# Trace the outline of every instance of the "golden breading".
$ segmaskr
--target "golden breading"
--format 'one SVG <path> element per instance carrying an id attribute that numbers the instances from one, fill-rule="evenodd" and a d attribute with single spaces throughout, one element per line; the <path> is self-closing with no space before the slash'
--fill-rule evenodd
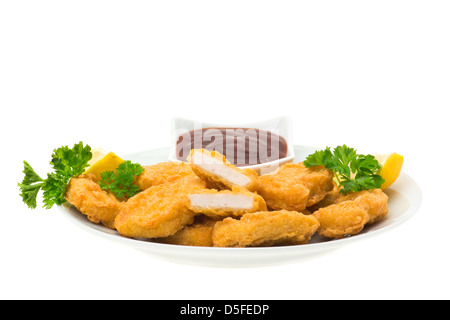
<path id="1" fill-rule="evenodd" d="M 349 194 L 339 199 L 338 202 L 353 201 L 358 204 L 366 210 L 368 214 L 369 218 L 368 224 L 373 223 L 385 217 L 388 213 L 388 196 L 380 189 L 373 189 L 371 190 L 366 190 L 354 193 Z"/>
<path id="2" fill-rule="evenodd" d="M 269 174 L 263 175 L 259 177 L 258 192 L 265 200 L 268 207 L 274 210 L 289 210 L 302 212 L 307 207 L 314 205 L 323 199 L 329 191 L 333 189 L 333 172 L 321 166 L 307 168 L 301 163 L 296 164 L 292 163 L 288 163 L 279 167 L 275 172 Z"/>
<path id="3" fill-rule="evenodd" d="M 209 218 L 205 216 L 196 216 L 193 224 L 186 226 L 182 229 L 174 234 L 168 237 L 162 238 L 157 239 L 157 242 L 169 244 L 183 245 L 188 246 L 196 246 L 211 247 L 213 246 L 212 235 L 213 230 L 216 220 Z"/>
<path id="4" fill-rule="evenodd" d="M 174 182 L 151 187 L 129 199 L 115 219 L 115 225 L 118 232 L 125 236 L 132 237 L 153 238 L 170 236 L 178 231 L 184 226 L 192 223 L 196 214 L 187 208 L 188 195 L 205 187 L 205 183 L 199 179 L 194 181 L 189 177 L 179 178 Z"/>
<path id="5" fill-rule="evenodd" d="M 271 211 L 251 213 L 245 214 L 239 221 L 232 218 L 227 218 L 222 221 L 217 222 L 213 231 L 213 242 L 215 247 L 236 247 L 259 246 L 298 244 L 307 244 L 319 226 L 317 219 L 312 215 L 305 215 L 299 212 L 282 210 L 283 211 Z"/>
<path id="6" fill-rule="evenodd" d="M 157 164 L 148 166 L 144 166 L 144 172 L 137 178 L 136 183 L 141 190 L 145 190 L 153 186 L 159 185 L 164 183 L 173 182 L 180 178 L 189 176 L 193 178 L 193 179 L 197 178 L 195 174 L 192 170 L 190 165 L 182 162 L 162 162 Z"/>
<path id="7" fill-rule="evenodd" d="M 83 214 L 87 216 L 90 221 L 97 223 L 101 223 L 110 228 L 114 228 L 114 221 L 123 205 L 123 202 L 118 201 L 115 196 L 101 189 L 98 183 L 94 182 L 91 175 L 83 175 L 76 178 L 71 179 L 66 190 L 65 199 L 79 210 Z"/>
<path id="8" fill-rule="evenodd" d="M 366 224 L 370 224 L 378 220 L 387 215 L 388 211 L 388 207 L 387 203 L 388 199 L 387 195 L 378 188 L 373 190 L 367 190 L 354 193 L 338 198 L 337 203 L 321 208 L 312 214 L 318 219 L 320 225 L 318 232 L 320 235 L 331 238 L 340 238 L 346 235 L 355 235 L 362 231 Z"/>
<path id="9" fill-rule="evenodd" d="M 321 201 L 307 208 L 312 212 L 316 211 L 321 208 L 326 207 L 330 205 L 338 203 L 340 199 L 341 199 L 345 196 L 339 192 L 342 188 L 343 187 L 338 187 L 336 183 L 334 183 L 334 186 L 332 190 L 328 192 L 324 198 Z"/>
<path id="10" fill-rule="evenodd" d="M 217 220 L 220 220 L 225 217 L 239 217 L 246 213 L 261 211 L 266 211 L 267 207 L 263 198 L 257 194 L 251 192 L 246 189 L 235 186 L 231 190 L 226 190 L 218 191 L 213 189 L 200 191 L 190 195 L 188 205 L 189 209 L 197 213 L 201 213 Z"/>
<path id="11" fill-rule="evenodd" d="M 352 235 L 357 234 L 364 228 L 365 224 L 369 221 L 369 217 L 367 211 L 357 204 L 351 201 L 341 203 L 332 205 L 322 208 L 312 214 L 316 217 L 320 224 L 318 232 L 321 236 L 332 238 L 340 238 L 346 235 Z"/>
<path id="12" fill-rule="evenodd" d="M 226 189 L 231 190 L 233 186 L 237 186 L 245 188 L 251 191 L 255 191 L 258 181 L 258 174 L 253 169 L 242 169 L 238 168 L 232 164 L 221 154 L 215 151 L 208 151 L 204 149 L 193 149 L 187 159 L 188 163 L 192 164 L 192 170 L 202 179 L 206 181 L 209 188 L 213 188 L 221 190 Z"/>

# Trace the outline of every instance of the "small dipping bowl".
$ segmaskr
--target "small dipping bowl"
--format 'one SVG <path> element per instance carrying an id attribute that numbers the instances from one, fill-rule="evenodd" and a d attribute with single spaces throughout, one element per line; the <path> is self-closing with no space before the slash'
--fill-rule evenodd
<path id="1" fill-rule="evenodd" d="M 267 136 L 281 137 L 280 150 L 284 148 L 283 152 L 279 151 L 286 154 L 282 158 L 278 157 L 279 152 L 272 153 L 265 150 L 258 150 L 257 154 L 270 155 L 262 159 L 258 156 L 258 163 L 253 163 L 256 161 L 250 161 L 236 165 L 240 168 L 250 168 L 256 171 L 260 175 L 269 173 L 275 171 L 279 166 L 294 161 L 294 148 L 292 138 L 293 125 L 291 119 L 287 117 L 280 117 L 260 122 L 234 125 L 200 122 L 184 118 L 175 118 L 172 120 L 171 137 L 171 144 L 169 156 L 169 161 L 182 161 L 187 155 L 192 147 L 190 144 L 178 144 L 181 136 L 188 138 L 199 137 L 195 138 L 198 144 L 194 148 L 200 148 L 204 147 L 208 150 L 215 150 L 227 156 L 227 153 L 223 149 L 222 144 L 224 140 L 215 141 L 215 138 L 207 141 L 203 140 L 203 132 L 213 133 L 208 135 L 209 138 L 215 134 L 219 135 L 225 132 L 235 132 L 242 136 L 249 134 L 253 136 L 257 135 L 258 141 L 267 142 L 270 146 L 272 139 L 267 139 Z M 246 150 L 251 149 L 248 137 L 247 142 L 241 140 L 240 147 L 247 143 L 245 146 Z M 267 149 L 268 145 L 260 143 L 258 148 L 262 146 Z M 227 158 L 232 164 L 238 156 L 235 155 L 236 158 L 232 159 Z M 246 156 L 241 153 L 241 159 Z M 236 148 L 234 154 L 239 152 Z M 200 135 L 194 136 L 194 132 Z M 247 154 L 247 160 L 251 156 Z M 227 134 L 228 139 L 231 136 Z M 227 139 L 226 137 L 220 139 Z"/>

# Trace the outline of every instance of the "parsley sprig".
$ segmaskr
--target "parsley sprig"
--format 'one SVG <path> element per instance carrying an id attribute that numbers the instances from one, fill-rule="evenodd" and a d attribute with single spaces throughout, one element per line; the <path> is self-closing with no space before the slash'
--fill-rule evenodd
<path id="1" fill-rule="evenodd" d="M 39 176 L 27 161 L 24 161 L 24 168 L 23 172 L 25 176 L 22 182 L 18 184 L 23 201 L 29 208 L 34 209 L 37 207 L 37 197 L 40 190 L 43 190 L 43 198 L 44 208 L 49 209 L 55 205 L 60 205 L 66 202 L 65 197 L 65 192 L 68 184 L 71 178 L 82 174 L 88 166 L 88 162 L 92 158 L 92 154 L 90 146 L 84 146 L 81 141 L 72 148 L 65 146 L 55 149 L 52 155 L 52 159 L 50 163 L 53 168 L 53 172 L 47 174 L 47 178 L 44 179 Z"/>
<path id="2" fill-rule="evenodd" d="M 335 148 L 332 152 L 329 146 L 324 150 L 317 151 L 307 157 L 303 164 L 307 167 L 318 166 L 324 166 L 328 169 L 332 170 L 335 174 L 335 180 L 341 188 L 340 193 L 345 194 L 365 190 L 380 188 L 385 180 L 377 173 L 381 166 L 373 155 L 359 155 L 355 149 L 343 145 Z"/>
<path id="3" fill-rule="evenodd" d="M 98 182 L 100 186 L 103 190 L 107 190 L 115 195 L 117 199 L 121 200 L 125 200 L 135 195 L 140 192 L 139 188 L 135 183 L 135 178 L 144 172 L 144 168 L 139 164 L 135 164 L 130 161 L 126 161 L 117 166 L 116 172 L 110 171 L 103 172 L 101 175 L 102 180 Z"/>

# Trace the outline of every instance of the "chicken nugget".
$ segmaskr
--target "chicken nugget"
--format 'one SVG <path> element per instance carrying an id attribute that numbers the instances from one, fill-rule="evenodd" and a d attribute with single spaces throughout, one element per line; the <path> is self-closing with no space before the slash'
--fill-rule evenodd
<path id="1" fill-rule="evenodd" d="M 176 180 L 175 182 L 163 184 L 151 187 L 129 199 L 115 219 L 115 225 L 118 232 L 122 235 L 130 237 L 154 238 L 170 236 L 178 231 L 184 226 L 192 223 L 196 214 L 187 208 L 188 197 L 192 192 L 197 192 L 205 187 L 205 183 L 199 179 L 194 181 L 189 177 L 185 177 Z"/>
<path id="2" fill-rule="evenodd" d="M 231 218 L 226 218 L 222 221 L 216 222 L 213 232 L 213 242 L 215 247 L 236 247 L 259 246 L 284 245 L 297 244 L 307 244 L 319 226 L 319 223 L 313 215 L 305 215 L 299 212 L 282 210 L 280 211 L 270 211 L 251 213 L 246 214 L 239 220 Z"/>
<path id="3" fill-rule="evenodd" d="M 357 204 L 351 201 L 347 201 L 338 204 L 334 204 L 320 209 L 313 213 L 321 225 L 318 229 L 319 235 L 331 238 L 340 238 L 346 235 L 351 235 L 358 234 L 369 220 L 369 216 L 366 210 Z"/>
<path id="4" fill-rule="evenodd" d="M 318 232 L 320 235 L 331 238 L 341 238 L 347 235 L 355 235 L 362 231 L 365 225 L 373 223 L 387 215 L 388 211 L 388 207 L 387 203 L 388 199 L 387 195 L 379 189 L 361 191 L 344 196 L 338 199 L 337 203 L 321 208 L 312 214 L 318 219 L 320 225 Z"/>
<path id="5" fill-rule="evenodd" d="M 288 163 L 281 166 L 274 172 L 269 174 L 263 175 L 259 177 L 258 192 L 265 200 L 268 207 L 274 210 L 289 210 L 302 212 L 307 207 L 314 205 L 323 199 L 329 191 L 333 189 L 333 172 L 322 166 L 307 168 L 301 163 L 296 164 L 292 163 Z"/>
<path id="6" fill-rule="evenodd" d="M 246 213 L 261 211 L 266 211 L 267 207 L 263 198 L 257 194 L 251 192 L 246 189 L 235 186 L 231 190 L 224 190 L 220 191 L 214 190 L 205 190 L 189 195 L 188 208 L 195 212 L 204 214 L 212 218 L 219 219 L 230 216 L 237 217 L 241 216 Z"/>
<path id="7" fill-rule="evenodd" d="M 366 210 L 369 216 L 369 220 L 368 223 L 371 224 L 385 217 L 388 213 L 388 196 L 380 189 L 371 189 L 349 194 L 341 198 L 338 202 L 350 201 L 354 201 Z"/>
<path id="8" fill-rule="evenodd" d="M 245 188 L 253 192 L 257 188 L 258 174 L 253 169 L 242 169 L 238 168 L 226 160 L 225 156 L 215 151 L 208 151 L 204 149 L 192 149 L 190 154 L 186 160 L 192 165 L 192 169 L 201 179 L 205 180 L 210 188 L 223 189 L 232 189 L 233 186 L 237 186 Z"/>
<path id="9" fill-rule="evenodd" d="M 94 177 L 90 175 L 83 175 L 76 178 L 71 179 L 66 190 L 65 198 L 70 204 L 74 206 L 83 214 L 87 216 L 89 220 L 95 223 L 101 223 L 110 228 L 114 228 L 114 221 L 123 205 L 115 196 L 101 189 L 98 183 L 93 181 Z"/>
<path id="10" fill-rule="evenodd" d="M 211 247 L 213 246 L 212 235 L 213 230 L 216 220 L 210 218 L 206 216 L 201 215 L 194 218 L 194 224 L 186 226 L 179 231 L 172 235 L 168 237 L 162 238 L 157 239 L 157 242 L 169 244 L 183 245 L 188 246 L 194 246 Z"/>
<path id="11" fill-rule="evenodd" d="M 147 189 L 152 186 L 160 185 L 160 184 L 173 182 L 180 178 L 186 177 L 188 176 L 194 179 L 198 177 L 195 174 L 192 170 L 190 165 L 182 162 L 162 162 L 157 164 L 148 166 L 144 166 L 144 172 L 137 178 L 136 183 L 142 191 Z"/>

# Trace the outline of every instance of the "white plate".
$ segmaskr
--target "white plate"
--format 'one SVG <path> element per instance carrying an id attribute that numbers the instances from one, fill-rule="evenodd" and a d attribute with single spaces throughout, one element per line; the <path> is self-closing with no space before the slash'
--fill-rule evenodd
<path id="1" fill-rule="evenodd" d="M 189 264 L 222 267 L 250 267 L 281 264 L 312 258 L 337 248 L 381 233 L 392 229 L 405 221 L 418 211 L 421 203 L 421 190 L 415 181 L 408 175 L 402 172 L 398 180 L 389 188 L 385 191 L 389 197 L 389 213 L 386 218 L 366 228 L 358 235 L 336 240 L 329 240 L 321 237 L 316 234 L 308 244 L 304 245 L 269 247 L 241 248 L 217 248 L 184 246 L 161 244 L 139 239 L 134 239 L 121 236 L 115 231 L 91 222 L 83 215 L 73 208 L 58 207 L 66 217 L 85 230 L 102 237 L 148 253 L 153 256 L 174 262 Z M 124 157 L 125 159 L 145 165 L 167 161 L 169 153 L 169 148 L 165 148 L 135 153 Z M 294 146 L 296 162 L 303 161 L 307 156 L 315 151 L 314 147 Z"/>

